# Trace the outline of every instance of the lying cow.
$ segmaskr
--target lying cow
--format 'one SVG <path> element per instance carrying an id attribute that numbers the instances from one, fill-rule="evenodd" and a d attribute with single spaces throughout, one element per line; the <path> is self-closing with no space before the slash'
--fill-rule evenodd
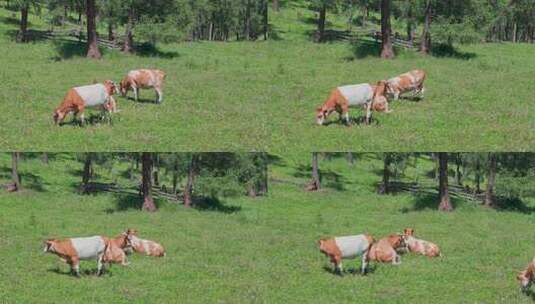
<path id="1" fill-rule="evenodd" d="M 101 236 L 91 236 L 93 237 L 73 238 L 66 239 L 64 240 L 50 239 L 45 242 L 44 252 L 47 252 L 55 254 L 71 266 L 71 270 L 76 276 L 80 276 L 79 264 L 80 260 L 97 260 L 97 274 L 101 275 L 103 267 L 103 258 L 107 247 L 106 245 L 109 241 L 105 238 Z"/>
<path id="2" fill-rule="evenodd" d="M 126 97 L 129 90 L 132 89 L 134 93 L 135 100 L 138 101 L 139 91 L 140 87 L 142 89 L 154 88 L 158 96 L 157 103 L 161 103 L 163 98 L 163 91 L 162 93 L 163 82 L 166 76 L 166 75 L 163 71 L 154 69 L 141 69 L 130 71 L 124 79 L 120 83 L 120 91 L 123 97 Z"/>
<path id="3" fill-rule="evenodd" d="M 407 251 L 416 253 L 430 257 L 441 257 L 442 255 L 439 247 L 435 244 L 431 242 L 420 239 L 414 237 L 414 229 L 410 228 L 404 229 L 404 233 L 406 244 Z"/>
<path id="4" fill-rule="evenodd" d="M 426 78 L 426 73 L 422 70 L 414 70 L 396 77 L 392 78 L 388 80 L 387 90 L 388 94 L 396 100 L 398 100 L 402 94 L 409 92 L 413 92 L 414 95 L 420 95 L 423 99 L 425 91 L 424 82 Z"/>
<path id="5" fill-rule="evenodd" d="M 135 252 L 144 254 L 148 256 L 163 257 L 166 255 L 164 247 L 160 244 L 156 242 L 150 240 L 142 239 L 137 236 L 137 231 L 130 228 L 127 232 L 129 242 Z"/>
<path id="6" fill-rule="evenodd" d="M 527 291 L 535 279 L 535 258 L 534 258 L 525 270 L 521 271 L 517 276 L 517 280 L 518 280 L 521 286 L 521 290 L 524 292 L 528 292 Z"/>
<path id="7" fill-rule="evenodd" d="M 401 259 L 397 252 L 397 250 L 406 246 L 404 236 L 399 234 L 394 234 L 382 239 L 372 245 L 370 249 L 369 256 L 369 260 L 384 263 L 392 263 L 393 265 L 397 265 L 401 264 Z"/>
<path id="8" fill-rule="evenodd" d="M 370 248 L 374 242 L 373 236 L 366 234 L 361 234 L 359 235 L 329 238 L 319 240 L 319 245 L 320 251 L 328 257 L 334 265 L 336 272 L 341 275 L 343 271 L 342 264 L 342 259 L 354 259 L 359 256 L 361 257 L 361 273 L 365 274 L 367 269 L 368 261 L 368 255 Z"/>
<path id="9" fill-rule="evenodd" d="M 97 84 L 85 86 L 75 87 L 69 90 L 60 105 L 54 110 L 53 119 L 56 124 L 61 123 L 70 112 L 74 113 L 75 119 L 78 114 L 81 122 L 83 125 L 85 120 L 84 115 L 85 108 L 92 107 L 101 109 L 110 113 L 117 112 L 116 103 L 113 97 L 117 90 L 117 89 L 113 81 L 108 80 L 101 84 Z"/>

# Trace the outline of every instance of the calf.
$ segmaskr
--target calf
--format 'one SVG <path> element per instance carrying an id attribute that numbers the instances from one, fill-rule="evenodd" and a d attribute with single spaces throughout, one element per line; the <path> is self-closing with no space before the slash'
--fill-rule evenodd
<path id="1" fill-rule="evenodd" d="M 127 261 L 126 255 L 124 250 L 113 242 L 112 240 L 108 240 L 107 246 L 103 256 L 102 262 L 110 264 L 111 263 L 119 263 L 124 266 L 130 265 Z"/>
<path id="2" fill-rule="evenodd" d="M 535 258 L 534 258 L 525 270 L 521 271 L 517 276 L 517 280 L 518 280 L 521 286 L 521 290 L 524 292 L 527 292 L 529 288 L 535 279 Z"/>
<path id="3" fill-rule="evenodd" d="M 416 253 L 430 257 L 441 257 L 442 255 L 439 247 L 435 244 L 431 242 L 420 239 L 414 238 L 414 229 L 410 228 L 404 229 L 404 234 L 406 242 L 406 247 L 408 251 Z"/>
<path id="4" fill-rule="evenodd" d="M 387 87 L 388 83 L 386 81 L 382 80 L 376 84 L 374 91 L 374 95 L 372 103 L 372 109 L 377 112 L 382 112 L 389 113 L 393 112 L 389 109 L 389 105 L 387 97 Z"/>
<path id="5" fill-rule="evenodd" d="M 399 234 L 394 234 L 380 240 L 376 243 L 371 246 L 369 254 L 369 260 L 374 261 L 385 263 L 392 263 L 393 265 L 397 265 L 401 264 L 401 259 L 396 251 L 398 248 L 402 248 L 406 246 L 405 243 L 404 236 Z"/>
<path id="6" fill-rule="evenodd" d="M 142 239 L 137 236 L 137 231 L 132 229 L 128 229 L 127 233 L 129 241 L 132 247 L 135 252 L 142 253 L 148 256 L 163 257 L 166 255 L 164 247 L 160 244 L 156 242 L 150 240 Z"/>
<path id="7" fill-rule="evenodd" d="M 107 246 L 107 239 L 101 236 L 91 236 L 93 237 L 73 238 L 66 239 L 64 240 L 50 239 L 46 241 L 44 251 L 58 255 L 62 260 L 71 266 L 71 270 L 76 276 L 80 276 L 79 264 L 80 260 L 89 260 L 93 259 L 97 260 L 97 274 L 101 275 L 103 267 L 103 259 Z"/>
<path id="8" fill-rule="evenodd" d="M 339 87 L 332 91 L 330 95 L 323 105 L 316 110 L 316 120 L 318 125 L 322 125 L 327 117 L 335 111 L 339 113 L 340 120 L 345 120 L 346 123 L 349 123 L 349 108 L 360 106 L 366 108 L 366 123 L 368 123 L 371 117 L 372 103 L 375 87 L 367 83 L 365 84 L 351 85 Z"/>
<path id="9" fill-rule="evenodd" d="M 132 89 L 134 93 L 135 100 L 138 101 L 139 89 L 154 88 L 158 96 L 157 103 L 161 103 L 163 98 L 162 86 L 166 75 L 163 71 L 154 69 L 140 69 L 130 71 L 124 79 L 120 83 L 120 91 L 122 96 L 126 96 L 129 90 Z"/>
<path id="10" fill-rule="evenodd" d="M 101 84 L 97 84 L 72 88 L 67 93 L 62 102 L 55 110 L 53 115 L 53 119 L 56 124 L 61 123 L 70 112 L 74 113 L 75 117 L 79 115 L 82 124 L 85 122 L 84 113 L 85 108 L 92 107 L 98 107 L 111 113 L 117 111 L 116 107 L 116 103 L 112 95 L 118 90 L 113 82 L 113 81 L 108 80 Z"/>
<path id="11" fill-rule="evenodd" d="M 412 92 L 416 95 L 419 94 L 423 99 L 425 90 L 424 86 L 424 82 L 426 78 L 426 73 L 422 70 L 414 70 L 409 72 L 388 80 L 387 89 L 388 94 L 394 97 L 395 101 L 399 99 L 401 94 L 408 92 Z"/>
<path id="12" fill-rule="evenodd" d="M 327 238 L 319 240 L 319 247 L 321 252 L 330 258 L 331 262 L 334 264 L 335 270 L 341 276 L 343 271 L 342 266 L 342 259 L 353 259 L 359 256 L 361 257 L 361 273 L 365 274 L 367 269 L 368 261 L 368 254 L 370 248 L 374 242 L 373 236 L 366 234 L 359 234 L 361 235 L 348 236 L 331 238 Z"/>

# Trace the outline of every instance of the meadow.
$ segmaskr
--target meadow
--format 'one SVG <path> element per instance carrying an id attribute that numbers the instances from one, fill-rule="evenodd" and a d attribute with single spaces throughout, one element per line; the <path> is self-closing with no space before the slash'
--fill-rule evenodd
<path id="1" fill-rule="evenodd" d="M 271 43 L 272 55 L 271 65 L 277 72 L 273 79 L 271 98 L 267 108 L 272 151 L 414 151 L 418 150 L 451 151 L 528 151 L 533 148 L 534 108 L 532 92 L 535 63 L 534 57 L 535 45 L 526 44 L 492 43 L 468 45 L 456 45 L 452 48 L 437 49 L 432 56 L 425 57 L 412 50 L 396 47 L 397 58 L 388 62 L 378 57 L 380 46 L 364 34 L 380 29 L 376 22 L 380 16 L 372 15 L 369 26 L 365 29 L 355 24 L 351 33 L 347 33 L 347 16 L 329 11 L 327 15 L 327 27 L 330 41 L 322 44 L 312 43 L 312 34 L 316 28 L 316 13 L 308 9 L 308 1 L 290 1 L 278 12 L 269 12 L 276 39 Z M 416 68 L 424 69 L 428 75 L 426 82 L 426 97 L 422 100 L 404 100 L 391 102 L 392 114 L 377 114 L 371 126 L 358 124 L 348 127 L 338 123 L 338 115 L 333 114 L 331 118 L 332 123 L 325 127 L 315 126 L 315 109 L 321 106 L 333 89 L 342 85 L 372 82 L 393 77 Z M 358 120 L 366 114 L 360 109 L 353 109 L 350 113 L 354 120 Z M 404 32 L 404 25 L 393 19 L 394 31 Z"/>
<path id="2" fill-rule="evenodd" d="M 81 164 L 68 155 L 59 155 L 45 167 L 39 159 L 27 159 L 19 166 L 27 189 L 15 194 L 0 193 L 0 251 L 0 298 L 5 302 L 73 303 L 102 302 L 125 303 L 168 302 L 195 303 L 217 302 L 224 303 L 339 302 L 392 303 L 449 303 L 453 302 L 486 303 L 530 303 L 533 299 L 519 291 L 515 276 L 532 259 L 535 224 L 532 214 L 497 211 L 482 207 L 472 202 L 454 198 L 455 211 L 450 213 L 436 212 L 436 197 L 403 193 L 381 196 L 375 193 L 382 162 L 373 155 L 360 156 L 352 166 L 343 158 L 320 161 L 324 190 L 314 193 L 302 191 L 310 172 L 308 156 L 276 156 L 270 170 L 270 195 L 262 198 L 221 198 L 223 205 L 232 207 L 232 212 L 205 211 L 197 209 L 186 209 L 174 203 L 159 200 L 159 211 L 150 215 L 133 208 L 119 209 L 117 204 L 125 198 L 113 194 L 99 193 L 83 196 L 76 193 Z M 347 261 L 344 267 L 349 271 L 342 277 L 332 274 L 330 262 L 318 251 L 316 241 L 322 237 L 368 232 L 379 238 L 409 226 L 414 227 L 417 235 L 440 245 L 444 255 L 440 260 L 404 254 L 401 266 L 373 265 L 367 277 L 351 273 L 359 266 L 359 261 Z M 127 267 L 113 266 L 107 274 L 101 277 L 94 276 L 95 262 L 81 262 L 82 278 L 78 279 L 68 275 L 68 266 L 60 262 L 57 257 L 42 252 L 42 240 L 51 237 L 65 237 L 98 234 L 115 235 L 128 227 L 138 228 L 142 237 L 160 241 L 167 249 L 167 257 L 159 259 L 136 255 L 130 256 L 131 265 Z M 425 174 L 433 168 L 430 161 L 421 159 L 418 166 L 409 166 L 399 180 L 426 183 L 434 182 Z M 0 157 L 0 184 L 7 182 L 10 160 L 7 154 Z M 108 170 L 99 169 L 97 173 L 100 182 L 113 182 Z M 525 198 L 524 203 L 531 207 L 535 206 L 533 199 Z M 118 183 L 125 183 L 119 173 Z"/>
<path id="3" fill-rule="evenodd" d="M 116 50 L 102 49 L 104 56 L 102 60 L 86 60 L 85 55 L 85 45 L 71 38 L 39 39 L 27 44 L 17 44 L 13 40 L 18 24 L 11 11 L 0 8 L 0 79 L 2 89 L 0 93 L 0 145 L 5 150 L 34 151 L 101 151 L 104 147 L 108 151 L 208 151 L 218 150 L 239 151 L 263 150 L 267 145 L 268 135 L 264 126 L 263 105 L 269 97 L 262 93 L 270 82 L 270 75 L 264 72 L 268 61 L 268 49 L 265 43 L 235 42 L 227 43 L 207 42 L 160 45 L 154 48 L 145 48 L 136 55 L 125 55 Z M 116 98 L 121 112 L 114 116 L 112 125 L 105 123 L 94 124 L 81 128 L 75 125 L 55 126 L 52 120 L 52 113 L 62 100 L 69 88 L 110 79 L 118 83 L 129 70 L 138 68 L 159 68 L 167 73 L 164 91 L 164 102 L 160 105 L 153 104 L 156 97 L 154 90 L 142 90 L 140 103 L 120 97 Z M 49 28 L 41 17 L 30 14 L 30 29 L 43 32 Z"/>

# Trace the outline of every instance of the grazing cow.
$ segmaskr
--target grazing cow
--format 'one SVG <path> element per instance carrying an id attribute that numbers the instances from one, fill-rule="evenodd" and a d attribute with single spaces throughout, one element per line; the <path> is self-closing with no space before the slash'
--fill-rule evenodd
<path id="1" fill-rule="evenodd" d="M 385 263 L 392 263 L 393 265 L 397 265 L 401 264 L 401 259 L 396 251 L 398 248 L 402 248 L 406 246 L 405 243 L 404 236 L 399 234 L 394 234 L 382 239 L 372 245 L 370 249 L 369 256 L 370 261 L 375 261 Z"/>
<path id="2" fill-rule="evenodd" d="M 119 263 L 124 266 L 125 266 L 129 265 L 125 252 L 122 248 L 118 246 L 111 240 L 109 240 L 102 260 L 103 263 Z"/>
<path id="3" fill-rule="evenodd" d="M 387 87 L 388 83 L 386 81 L 382 80 L 376 84 L 374 91 L 374 95 L 372 103 L 372 109 L 377 112 L 382 112 L 389 113 L 393 112 L 389 109 L 389 105 L 387 96 Z"/>
<path id="4" fill-rule="evenodd" d="M 166 75 L 163 71 L 154 69 L 141 69 L 130 71 L 124 79 L 120 83 L 120 91 L 123 97 L 125 97 L 130 89 L 132 89 L 134 93 L 135 100 L 138 101 L 139 91 L 140 87 L 142 89 L 154 88 L 158 96 L 157 103 L 161 103 L 163 98 L 163 91 L 162 93 L 163 82 L 166 76 Z"/>
<path id="5" fill-rule="evenodd" d="M 101 84 L 97 84 L 72 88 L 67 93 L 62 102 L 55 110 L 53 115 L 53 119 L 56 124 L 61 123 L 70 112 L 74 113 L 75 119 L 78 114 L 82 124 L 85 122 L 84 113 L 85 108 L 92 107 L 98 107 L 111 113 L 117 112 L 116 103 L 113 97 L 117 90 L 117 89 L 113 81 L 108 80 Z"/>
<path id="6" fill-rule="evenodd" d="M 46 241 L 44 251 L 58 255 L 62 260 L 71 266 L 71 270 L 76 276 L 80 276 L 79 264 L 80 260 L 89 260 L 93 259 L 97 260 L 97 274 L 101 275 L 103 267 L 103 259 L 107 246 L 108 240 L 101 236 L 91 236 L 93 237 L 73 238 L 66 239 L 64 240 L 50 239 Z"/>
<path id="7" fill-rule="evenodd" d="M 160 244 L 156 242 L 150 240 L 142 239 L 137 236 L 137 231 L 133 229 L 128 229 L 127 233 L 129 241 L 132 247 L 135 252 L 142 253 L 148 256 L 163 257 L 166 255 L 164 247 Z"/>
<path id="8" fill-rule="evenodd" d="M 375 87 L 367 83 L 364 84 L 341 86 L 332 91 L 330 95 L 323 105 L 316 110 L 316 119 L 318 125 L 322 125 L 329 115 L 335 111 L 339 113 L 340 120 L 345 120 L 346 124 L 350 122 L 349 117 L 349 108 L 360 106 L 366 108 L 366 123 L 369 123 L 371 116 L 371 111 L 372 101 L 374 94 Z"/>
<path id="9" fill-rule="evenodd" d="M 419 94 L 423 98 L 425 93 L 424 82 L 426 78 L 426 73 L 422 70 L 414 70 L 396 77 L 392 78 L 388 80 L 387 90 L 388 94 L 394 98 L 395 100 L 399 99 L 401 94 L 408 92 L 412 92 L 416 95 Z"/>
<path id="10" fill-rule="evenodd" d="M 517 275 L 517 279 L 521 285 L 521 289 L 523 292 L 527 292 L 529 288 L 535 279 L 535 257 L 530 263 L 526 269 L 522 271 Z"/>
<path id="11" fill-rule="evenodd" d="M 330 258 L 335 267 L 335 271 L 341 276 L 343 271 L 342 264 L 342 259 L 353 259 L 359 256 L 361 257 L 361 273 L 365 274 L 367 269 L 368 261 L 368 254 L 370 248 L 374 242 L 373 236 L 366 234 L 339 237 L 320 239 L 318 243 L 321 252 Z"/>
<path id="12" fill-rule="evenodd" d="M 410 228 L 404 229 L 404 234 L 406 243 L 406 247 L 407 251 L 416 253 L 430 257 L 441 257 L 442 255 L 439 247 L 435 244 L 431 242 L 420 239 L 414 237 L 414 229 Z"/>

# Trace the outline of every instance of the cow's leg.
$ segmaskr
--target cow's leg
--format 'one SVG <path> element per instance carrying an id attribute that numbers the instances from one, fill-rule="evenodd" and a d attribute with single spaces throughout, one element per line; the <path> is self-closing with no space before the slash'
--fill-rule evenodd
<path id="1" fill-rule="evenodd" d="M 422 86 L 419 93 L 420 93 L 420 96 L 423 100 L 425 93 L 425 88 L 426 87 Z"/>
<path id="2" fill-rule="evenodd" d="M 399 100 L 401 93 L 400 91 L 395 91 L 394 94 L 394 100 L 397 100 L 395 101 Z"/>
<path id="3" fill-rule="evenodd" d="M 97 274 L 98 276 L 102 275 L 103 270 L 104 268 L 103 263 L 102 259 L 103 261 L 103 254 L 99 256 L 97 260 Z"/>
<path id="4" fill-rule="evenodd" d="M 366 274 L 369 260 L 368 261 L 368 256 L 367 252 L 363 254 L 361 261 L 361 274 L 365 275 Z"/>
<path id="5" fill-rule="evenodd" d="M 341 106 L 340 118 L 346 125 L 350 125 L 349 108 L 349 106 L 344 104 L 344 105 Z"/>
<path id="6" fill-rule="evenodd" d="M 400 265 L 401 263 L 401 259 L 399 255 L 397 254 L 395 254 L 393 259 L 392 262 L 393 265 Z"/>
<path id="7" fill-rule="evenodd" d="M 372 107 L 372 103 L 371 101 L 366 104 L 366 117 L 365 122 L 368 126 L 369 125 L 371 121 L 371 117 L 372 113 L 371 112 Z"/>
<path id="8" fill-rule="evenodd" d="M 132 87 L 134 94 L 134 98 L 137 103 L 138 100 L 138 95 L 139 91 L 138 93 L 138 88 L 135 86 Z"/>
<path id="9" fill-rule="evenodd" d="M 161 103 L 163 99 L 163 93 L 160 87 L 155 87 L 156 92 L 158 96 L 158 98 L 157 103 Z"/>
<path id="10" fill-rule="evenodd" d="M 79 263 L 79 259 L 75 257 L 74 257 L 70 259 L 71 270 L 75 276 L 80 277 L 80 270 Z"/>
<path id="11" fill-rule="evenodd" d="M 337 256 L 333 256 L 332 255 L 331 260 L 335 267 L 335 273 L 336 273 L 341 276 L 342 274 L 343 276 L 343 269 L 341 257 Z"/>

